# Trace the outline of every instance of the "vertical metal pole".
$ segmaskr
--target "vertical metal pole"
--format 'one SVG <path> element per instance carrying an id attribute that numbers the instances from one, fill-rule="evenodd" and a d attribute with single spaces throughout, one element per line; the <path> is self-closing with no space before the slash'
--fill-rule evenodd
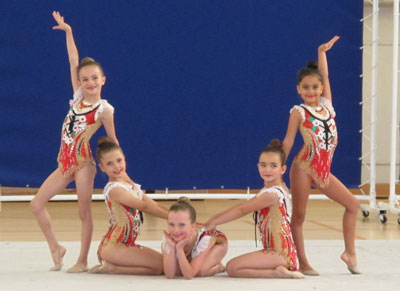
<path id="1" fill-rule="evenodd" d="M 393 5 L 393 54 L 392 79 L 392 113 L 391 136 L 391 150 L 390 173 L 390 193 L 389 198 L 390 204 L 393 208 L 396 199 L 395 195 L 396 169 L 396 164 L 397 160 L 396 157 L 397 123 L 397 102 L 398 80 L 398 40 L 399 18 L 399 0 L 394 0 Z"/>
<path id="2" fill-rule="evenodd" d="M 371 129 L 370 136 L 371 134 L 370 149 L 371 154 L 370 159 L 370 207 L 376 207 L 376 142 L 376 119 L 377 112 L 376 108 L 377 98 L 377 67 L 378 63 L 377 59 L 378 53 L 378 29 L 379 7 L 379 0 L 373 0 L 373 7 L 372 40 L 372 58 L 371 87 Z"/>

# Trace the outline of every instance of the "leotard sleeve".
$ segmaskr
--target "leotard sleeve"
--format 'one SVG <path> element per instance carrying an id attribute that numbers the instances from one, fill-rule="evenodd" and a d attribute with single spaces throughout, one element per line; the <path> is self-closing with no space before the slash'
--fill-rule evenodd
<path id="1" fill-rule="evenodd" d="M 290 111 L 291 114 L 293 110 L 296 110 L 301 114 L 303 122 L 305 119 L 305 112 L 304 108 L 298 105 L 295 105 L 295 107 L 294 105 Z"/>
<path id="2" fill-rule="evenodd" d="M 109 111 L 112 115 L 114 112 L 114 107 L 106 100 L 102 99 L 100 102 L 100 105 L 98 109 L 95 114 L 95 120 L 97 120 L 99 115 L 103 113 Z"/>

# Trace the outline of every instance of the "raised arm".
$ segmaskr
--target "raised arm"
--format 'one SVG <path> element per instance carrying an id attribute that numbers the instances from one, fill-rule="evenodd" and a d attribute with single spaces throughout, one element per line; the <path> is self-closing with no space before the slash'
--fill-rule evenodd
<path id="1" fill-rule="evenodd" d="M 79 57 L 78 51 L 74 40 L 71 26 L 64 22 L 64 18 L 60 14 L 58 11 L 53 11 L 53 16 L 58 25 L 53 27 L 54 30 L 61 30 L 65 31 L 66 35 L 66 43 L 69 60 L 70 66 L 70 71 L 72 87 L 74 92 L 79 88 L 79 79 L 78 75 Z"/>
<path id="2" fill-rule="evenodd" d="M 331 40 L 326 43 L 323 44 L 318 47 L 318 69 L 321 73 L 323 78 L 323 82 L 324 88 L 322 94 L 323 97 L 325 97 L 331 101 L 332 101 L 332 97 L 329 79 L 328 65 L 327 61 L 326 52 L 331 49 L 337 40 L 339 40 L 339 36 L 334 36 Z"/>

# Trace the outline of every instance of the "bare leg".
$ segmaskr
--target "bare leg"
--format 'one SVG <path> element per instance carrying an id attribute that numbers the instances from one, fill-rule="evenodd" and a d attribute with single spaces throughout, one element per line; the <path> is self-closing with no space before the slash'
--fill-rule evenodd
<path id="1" fill-rule="evenodd" d="M 94 267 L 89 271 L 92 273 L 125 274 L 142 275 L 161 275 L 163 272 L 163 263 L 161 254 L 149 248 L 145 247 L 140 248 L 138 247 L 128 247 L 120 245 L 115 246 L 107 246 L 102 249 L 101 256 L 105 261 L 104 265 Z"/>
<path id="2" fill-rule="evenodd" d="M 51 219 L 47 210 L 45 207 L 46 203 L 54 196 L 58 193 L 65 189 L 67 186 L 73 179 L 72 177 L 64 178 L 60 170 L 56 169 L 44 182 L 39 189 L 35 197 L 30 203 L 30 207 L 46 239 L 50 249 L 52 258 L 55 266 L 50 269 L 52 271 L 58 271 L 62 268 L 63 262 L 63 257 L 66 253 L 66 249 L 58 243 L 51 225 Z"/>
<path id="3" fill-rule="evenodd" d="M 231 260 L 227 263 L 226 270 L 229 276 L 234 277 L 257 278 L 305 278 L 300 272 L 292 272 L 287 269 L 287 263 L 285 259 L 281 256 L 277 254 L 269 254 L 265 253 L 261 250 L 262 251 L 258 251 L 242 255 Z"/>
<path id="4" fill-rule="evenodd" d="M 88 269 L 87 263 L 87 259 L 92 237 L 93 231 L 93 224 L 91 212 L 91 202 L 93 190 L 93 186 L 96 169 L 93 165 L 87 165 L 82 168 L 75 173 L 75 180 L 77 191 L 78 198 L 79 214 L 81 221 L 82 225 L 81 238 L 81 245 L 80 254 L 77 261 L 75 265 L 66 271 L 70 273 L 75 273 L 86 272 Z"/>
<path id="5" fill-rule="evenodd" d="M 330 198 L 345 207 L 345 212 L 343 218 L 343 232 L 345 244 L 345 251 L 341 256 L 342 260 L 346 263 L 350 272 L 354 274 L 361 274 L 357 267 L 357 262 L 355 248 L 355 237 L 357 217 L 360 205 L 358 200 L 354 196 L 335 176 L 331 174 L 329 179 L 329 183 L 327 187 L 320 190 Z"/>
<path id="6" fill-rule="evenodd" d="M 224 271 L 224 267 L 221 262 L 222 259 L 226 254 L 228 250 L 228 244 L 226 241 L 225 243 L 217 244 L 212 247 L 209 253 L 205 259 L 201 268 L 198 274 L 199 277 L 203 277 L 212 276 L 218 273 L 220 273 Z"/>
<path id="7" fill-rule="evenodd" d="M 94 267 L 89 270 L 89 273 L 106 274 L 112 274 L 133 275 L 161 275 L 159 274 L 154 274 L 153 270 L 149 268 L 145 267 L 131 267 L 121 266 L 115 265 L 106 261 L 105 261 L 103 265 L 99 265 Z"/>
<path id="8" fill-rule="evenodd" d="M 293 206 L 293 211 L 291 219 L 291 229 L 294 241 L 296 246 L 299 263 L 299 269 L 303 274 L 308 275 L 312 275 L 316 276 L 319 275 L 318 272 L 313 269 L 309 263 L 306 254 L 304 242 L 303 231 L 303 225 L 305 218 L 308 199 L 311 188 L 312 183 L 311 179 L 300 167 L 293 163 L 290 172 L 291 189 Z"/>

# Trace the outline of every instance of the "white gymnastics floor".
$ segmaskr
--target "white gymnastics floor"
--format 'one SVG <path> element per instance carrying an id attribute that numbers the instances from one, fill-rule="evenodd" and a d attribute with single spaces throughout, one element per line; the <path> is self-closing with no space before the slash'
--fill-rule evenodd
<path id="1" fill-rule="evenodd" d="M 320 277 L 307 277 L 303 280 L 283 279 L 248 279 L 230 278 L 224 273 L 210 278 L 196 278 L 192 280 L 178 279 L 169 280 L 161 276 L 141 276 L 90 274 L 86 273 L 78 274 L 69 274 L 65 272 L 68 267 L 72 266 L 78 256 L 79 250 L 79 242 L 62 242 L 68 250 L 64 260 L 64 269 L 59 272 L 51 272 L 46 270 L 52 265 L 46 242 L 0 242 L 0 290 L 75 290 L 127 290 L 131 291 L 138 290 L 233 290 L 293 290 L 297 291 L 308 290 L 340 291 L 347 290 L 370 290 L 379 291 L 400 290 L 400 240 L 360 240 L 356 242 L 359 268 L 364 273 L 360 275 L 351 275 L 339 258 L 343 248 L 343 240 L 312 240 L 306 242 L 309 258 L 313 265 L 320 273 Z M 254 241 L 230 241 L 229 251 L 222 263 L 226 263 L 230 258 L 255 249 Z M 88 261 L 90 266 L 97 264 L 96 249 L 99 242 L 95 241 L 92 246 Z M 140 244 L 159 250 L 159 241 L 139 241 Z"/>

